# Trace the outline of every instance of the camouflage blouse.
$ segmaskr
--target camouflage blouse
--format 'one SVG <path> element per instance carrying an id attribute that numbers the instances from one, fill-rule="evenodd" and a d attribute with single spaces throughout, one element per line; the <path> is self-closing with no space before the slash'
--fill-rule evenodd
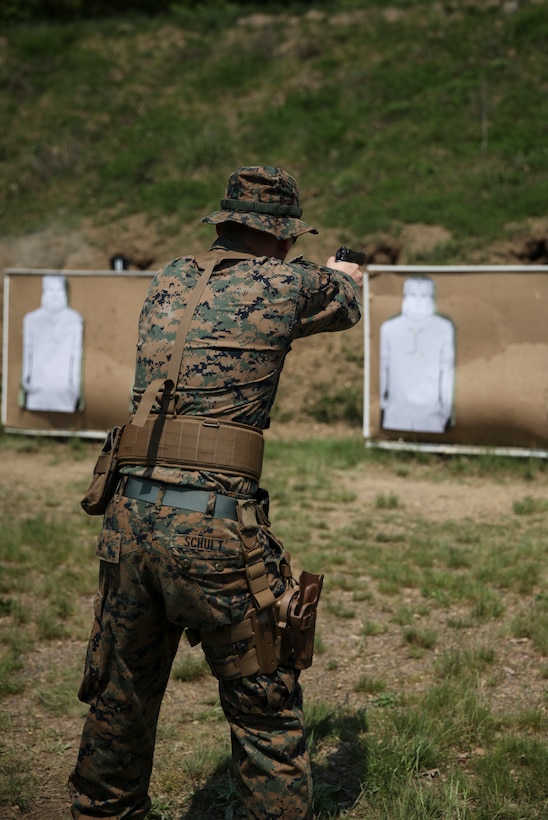
<path id="1" fill-rule="evenodd" d="M 293 340 L 319 333 L 348 329 L 360 320 L 361 310 L 357 288 L 351 278 L 342 273 L 298 258 L 290 262 L 267 257 L 227 260 L 212 274 L 193 317 L 187 337 L 178 384 L 177 413 L 207 416 L 242 423 L 263 429 L 269 426 L 269 416 L 286 356 Z M 201 272 L 193 256 L 174 259 L 156 274 L 151 284 L 140 315 L 133 399 L 135 409 L 150 380 L 166 377 L 170 354 L 182 313 Z M 218 239 L 212 247 L 233 251 L 247 251 L 233 241 Z M 156 468 L 153 477 L 167 479 L 163 468 Z M 170 480 L 176 478 L 170 469 Z"/>

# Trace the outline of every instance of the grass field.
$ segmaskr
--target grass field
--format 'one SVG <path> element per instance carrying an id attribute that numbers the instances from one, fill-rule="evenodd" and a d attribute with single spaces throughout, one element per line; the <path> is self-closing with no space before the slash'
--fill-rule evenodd
<path id="1" fill-rule="evenodd" d="M 398 820 L 446 818 L 528 820 L 547 817 L 548 645 L 547 549 L 548 477 L 545 461 L 393 454 L 368 452 L 352 434 L 347 440 L 268 441 L 265 484 L 271 488 L 274 528 L 291 551 L 297 566 L 326 573 L 313 668 L 303 673 L 307 723 L 315 775 L 315 803 L 319 820 L 340 817 Z M 65 781 L 74 761 L 85 710 L 76 699 L 96 582 L 95 539 L 100 522 L 81 513 L 78 502 L 88 480 L 94 455 L 92 444 L 51 442 L 4 436 L 0 441 L 4 475 L 0 484 L 2 530 L 0 561 L 0 816 L 56 820 L 67 816 Z M 212 680 L 198 652 L 181 646 L 163 706 L 152 787 L 154 819 L 238 818 L 238 802 L 230 765 L 228 736 Z"/>

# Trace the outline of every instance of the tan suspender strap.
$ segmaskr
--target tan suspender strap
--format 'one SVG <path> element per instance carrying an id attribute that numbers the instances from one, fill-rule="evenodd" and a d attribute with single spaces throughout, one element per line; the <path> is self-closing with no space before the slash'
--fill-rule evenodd
<path id="1" fill-rule="evenodd" d="M 190 469 L 208 469 L 227 474 L 244 476 L 258 482 L 261 474 L 264 449 L 263 431 L 233 422 L 222 422 L 212 419 L 194 416 L 171 416 L 164 419 L 161 431 L 152 456 L 149 450 L 154 426 L 159 417 L 153 415 L 148 418 L 142 428 L 131 424 L 126 425 L 118 453 L 118 465 L 151 465 L 178 466 Z"/>
<path id="2" fill-rule="evenodd" d="M 131 419 L 130 424 L 135 427 L 139 428 L 143 427 L 149 415 L 158 393 L 162 387 L 166 383 L 167 379 L 154 379 L 148 386 L 140 401 L 136 412 Z"/>
<path id="3" fill-rule="evenodd" d="M 188 332 L 196 307 L 219 257 L 216 253 L 204 258 L 205 266 L 191 294 L 180 323 L 177 333 L 168 367 L 168 374 L 166 378 L 153 380 L 148 386 L 130 423 L 137 427 L 143 427 L 155 401 L 158 393 L 162 386 L 174 394 L 178 379 L 184 349 Z M 168 379 L 172 384 L 167 385 Z"/>

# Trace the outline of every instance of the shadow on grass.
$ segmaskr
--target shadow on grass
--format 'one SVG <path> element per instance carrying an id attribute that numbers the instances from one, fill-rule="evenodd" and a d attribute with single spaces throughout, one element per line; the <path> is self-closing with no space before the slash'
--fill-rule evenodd
<path id="1" fill-rule="evenodd" d="M 314 806 L 316 818 L 334 818 L 344 815 L 360 796 L 367 772 L 367 747 L 365 737 L 367 730 L 365 710 L 359 710 L 355 712 L 329 711 L 319 715 L 313 714 L 307 722 L 308 745 L 311 753 L 314 790 Z M 245 814 L 239 795 L 231 762 L 228 756 L 214 771 L 203 786 L 195 792 L 190 803 L 176 820 L 196 820 L 197 816 L 204 820 L 244 820 Z"/>
<path id="2" fill-rule="evenodd" d="M 312 768 L 314 787 L 314 805 L 317 818 L 334 818 L 345 814 L 355 803 L 361 794 L 367 774 L 368 760 L 366 737 L 367 729 L 366 710 L 361 708 L 356 711 L 338 709 L 327 713 L 315 720 L 313 716 L 307 723 L 307 728 L 312 761 Z"/>

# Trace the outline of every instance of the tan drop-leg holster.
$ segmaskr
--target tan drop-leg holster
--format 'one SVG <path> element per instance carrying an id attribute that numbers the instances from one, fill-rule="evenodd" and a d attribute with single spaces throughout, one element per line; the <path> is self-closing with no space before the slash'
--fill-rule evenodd
<path id="1" fill-rule="evenodd" d="M 238 502 L 238 518 L 247 578 L 252 604 L 245 617 L 240 623 L 218 631 L 186 632 L 192 646 L 200 642 L 213 674 L 218 678 L 233 679 L 258 673 L 273 674 L 280 663 L 289 662 L 297 669 L 305 669 L 312 665 L 317 608 L 324 576 L 305 571 L 301 572 L 298 581 L 293 578 L 289 553 L 284 553 L 279 567 L 287 588 L 281 597 L 275 598 L 269 586 L 260 534 L 262 527 L 269 526 L 266 516 L 252 499 Z M 217 651 L 223 647 L 227 648 L 226 655 Z"/>

